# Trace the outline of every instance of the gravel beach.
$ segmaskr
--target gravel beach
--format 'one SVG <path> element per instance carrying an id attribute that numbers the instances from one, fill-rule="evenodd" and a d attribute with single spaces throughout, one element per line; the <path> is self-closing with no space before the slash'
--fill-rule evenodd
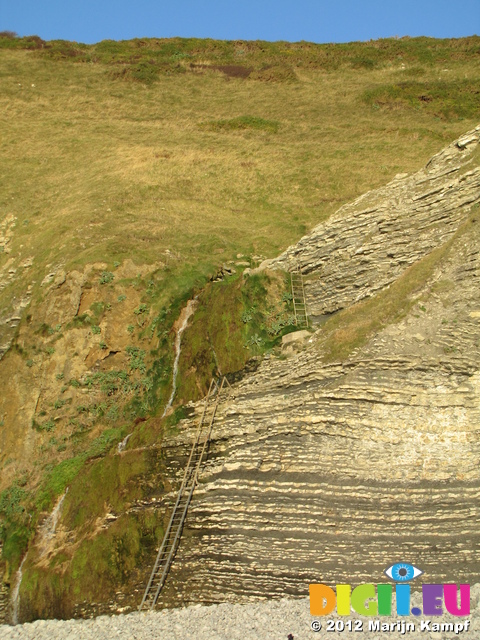
<path id="1" fill-rule="evenodd" d="M 314 618 L 309 614 L 309 599 L 286 599 L 246 604 L 224 604 L 208 606 L 198 605 L 180 609 L 112 616 L 102 616 L 88 620 L 38 620 L 34 622 L 15 626 L 0 625 L 0 639 L 71 640 L 96 639 L 148 640 L 152 638 L 170 640 L 287 640 L 290 633 L 294 640 L 311 640 L 323 638 L 364 638 L 370 640 L 409 638 L 427 640 L 443 640 L 453 638 L 480 640 L 480 584 L 471 587 L 471 615 L 466 618 L 457 618 L 447 615 L 426 617 L 422 616 L 367 618 L 356 615 L 341 618 L 333 614 L 323 618 Z M 369 622 L 379 620 L 381 624 L 401 622 L 415 624 L 415 631 L 389 630 L 369 631 Z M 422 620 L 431 620 L 430 629 L 433 623 L 453 623 L 453 631 L 448 631 L 422 629 Z M 327 620 L 341 620 L 346 628 L 342 631 L 327 631 Z M 321 621 L 322 627 L 318 633 L 312 630 L 312 621 Z M 466 619 L 470 621 L 468 631 L 458 628 L 455 633 L 455 625 L 465 626 Z M 413 593 L 412 604 L 420 605 L 418 593 Z M 352 621 L 352 632 L 348 628 L 348 620 Z M 360 626 L 361 621 L 362 630 L 355 631 L 355 626 Z"/>

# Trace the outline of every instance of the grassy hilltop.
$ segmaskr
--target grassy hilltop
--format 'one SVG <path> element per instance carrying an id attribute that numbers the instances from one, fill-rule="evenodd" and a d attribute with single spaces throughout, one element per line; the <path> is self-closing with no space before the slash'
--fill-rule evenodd
<path id="1" fill-rule="evenodd" d="M 163 40 L 106 41 L 90 46 L 66 42 L 44 43 L 36 38 L 0 39 L 2 214 L 17 216 L 17 229 L 11 250 L 35 257 L 32 273 L 39 278 L 46 264 L 63 261 L 67 268 L 94 261 L 114 262 L 131 256 L 135 261 L 153 263 L 168 250 L 180 253 L 185 262 L 211 266 L 239 252 L 255 252 L 272 256 L 347 201 L 389 180 L 396 173 L 416 169 L 437 149 L 476 122 L 480 107 L 479 83 L 480 37 L 457 40 L 405 39 L 343 45 L 316 45 L 305 43 L 225 42 L 181 39 Z"/>
<path id="2" fill-rule="evenodd" d="M 18 314 L 12 345 L 0 363 L 0 382 L 5 392 L 0 407 L 0 535 L 5 581 L 9 586 L 39 522 L 65 488 L 64 525 L 75 541 L 40 562 L 31 551 L 22 585 L 24 616 L 71 615 L 78 601 L 108 599 L 119 585 L 128 585 L 140 563 L 149 564 L 165 516 L 123 515 L 104 531 L 97 524 L 109 508 L 119 514 L 151 490 L 151 477 L 164 492 L 162 458 L 134 446 L 157 443 L 187 413 L 186 402 L 200 397 L 218 361 L 224 373 L 239 371 L 250 357 L 270 348 L 289 325 L 289 305 L 282 280 L 254 278 L 242 283 L 241 269 L 280 252 L 343 204 L 403 173 L 415 171 L 443 146 L 478 123 L 480 111 L 480 37 L 446 40 L 407 38 L 335 45 L 182 39 L 143 39 L 87 45 L 63 41 L 45 42 L 36 36 L 22 38 L 3 32 L 0 41 L 0 320 Z M 185 331 L 175 412 L 164 421 L 159 416 L 170 393 L 175 321 L 187 299 L 198 292 L 200 301 L 190 329 Z M 206 284 L 229 261 L 245 262 L 221 283 Z M 134 430 L 124 457 L 112 455 L 119 440 Z M 52 592 L 62 605 L 52 610 Z M 17 313 L 16 303 L 27 300 Z M 78 289 L 78 305 L 71 305 Z"/>

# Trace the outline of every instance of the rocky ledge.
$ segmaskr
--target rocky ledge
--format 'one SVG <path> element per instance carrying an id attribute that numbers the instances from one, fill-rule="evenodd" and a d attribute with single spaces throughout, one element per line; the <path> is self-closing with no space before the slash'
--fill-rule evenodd
<path id="1" fill-rule="evenodd" d="M 219 408 L 208 459 L 190 509 L 184 535 L 163 596 L 167 603 L 240 601 L 255 598 L 307 595 L 309 582 L 380 582 L 385 567 L 396 561 L 409 561 L 423 570 L 425 581 L 475 582 L 479 576 L 480 343 L 480 193 L 479 126 L 434 157 L 423 170 L 412 176 L 397 176 L 396 180 L 344 207 L 266 267 L 287 269 L 297 262 L 306 278 L 307 305 L 318 329 L 284 359 L 266 358 L 257 370 L 237 384 Z M 427 280 L 412 298 L 409 312 L 400 320 L 383 328 L 343 361 L 326 363 L 322 357 L 322 317 L 384 290 L 414 264 L 449 241 L 449 248 Z M 190 441 L 196 421 L 184 421 L 181 434 L 167 444 L 172 477 L 181 473 L 175 462 Z"/>
<path id="2" fill-rule="evenodd" d="M 337 311 L 378 292 L 396 280 L 406 268 L 452 237 L 461 223 L 465 221 L 473 204 L 480 200 L 479 126 L 456 141 L 432 158 L 424 168 L 412 176 L 401 174 L 383 188 L 366 193 L 353 202 L 342 207 L 325 223 L 319 225 L 276 259 L 262 263 L 262 267 L 280 267 L 288 271 L 297 263 L 305 276 L 307 302 L 310 314 L 313 318 Z"/>

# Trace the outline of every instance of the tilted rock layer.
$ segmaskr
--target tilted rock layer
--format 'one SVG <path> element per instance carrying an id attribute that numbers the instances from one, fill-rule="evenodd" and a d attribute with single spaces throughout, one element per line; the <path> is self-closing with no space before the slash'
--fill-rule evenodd
<path id="1" fill-rule="evenodd" d="M 305 343 L 304 348 L 285 359 L 267 358 L 256 371 L 235 385 L 219 406 L 208 459 L 192 501 L 182 542 L 163 594 L 164 603 L 224 601 L 307 593 L 309 582 L 382 582 L 384 569 L 396 561 L 411 562 L 424 571 L 424 581 L 477 582 L 480 571 L 479 545 L 480 319 L 480 193 L 479 126 L 434 157 L 423 170 L 410 177 L 400 177 L 339 210 L 336 215 L 265 266 L 289 269 L 298 264 L 306 277 L 307 304 L 313 321 L 383 290 L 420 259 L 453 238 L 450 248 L 421 292 L 421 299 L 402 320 L 383 329 L 343 362 L 324 363 L 320 347 L 322 326 Z M 179 456 L 187 451 L 196 423 L 191 419 L 167 448 L 172 476 L 180 476 Z"/>
<path id="2" fill-rule="evenodd" d="M 297 263 L 306 277 L 306 293 L 309 312 L 312 317 L 330 313 L 348 306 L 384 288 L 396 280 L 407 267 L 450 238 L 467 216 L 472 204 L 479 201 L 480 185 L 480 167 L 478 163 L 478 141 L 480 133 L 480 129 L 465 135 L 432 158 L 424 169 L 411 176 L 399 175 L 385 187 L 365 194 L 352 203 L 342 207 L 325 223 L 320 225 L 277 258 L 267 262 L 270 267 L 281 267 L 289 271 Z"/>

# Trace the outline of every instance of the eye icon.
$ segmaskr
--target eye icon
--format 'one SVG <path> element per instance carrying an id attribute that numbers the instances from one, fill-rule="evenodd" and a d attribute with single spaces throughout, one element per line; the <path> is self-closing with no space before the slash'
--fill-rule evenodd
<path id="1" fill-rule="evenodd" d="M 396 563 L 387 568 L 384 572 L 390 579 L 396 582 L 408 582 L 423 574 L 423 571 L 416 567 L 408 563 L 405 563 Z"/>

